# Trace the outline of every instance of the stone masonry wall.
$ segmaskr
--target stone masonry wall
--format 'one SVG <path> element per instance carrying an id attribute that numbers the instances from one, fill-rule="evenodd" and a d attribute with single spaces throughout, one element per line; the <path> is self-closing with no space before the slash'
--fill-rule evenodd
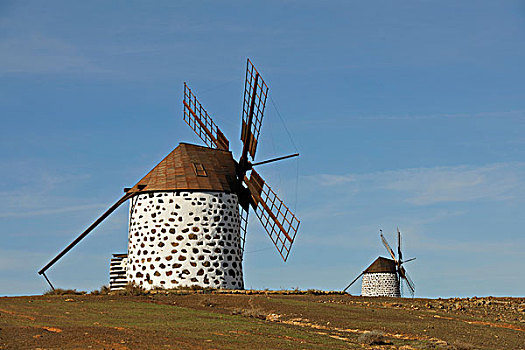
<path id="1" fill-rule="evenodd" d="M 400 292 L 399 281 L 396 273 L 364 273 L 362 279 L 362 296 L 379 296 L 400 297 Z"/>
<path id="2" fill-rule="evenodd" d="M 195 285 L 205 287 L 232 289 L 243 289 L 242 258 L 240 235 L 240 222 L 237 195 L 218 192 L 202 192 L 185 191 L 181 192 L 157 192 L 138 195 L 130 201 L 130 217 L 127 280 L 149 290 L 155 287 L 172 288 Z"/>

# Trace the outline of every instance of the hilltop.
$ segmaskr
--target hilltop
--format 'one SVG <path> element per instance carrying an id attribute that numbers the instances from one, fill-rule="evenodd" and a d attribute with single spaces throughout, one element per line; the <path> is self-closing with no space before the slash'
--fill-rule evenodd
<path id="1" fill-rule="evenodd" d="M 0 349 L 147 349 L 185 348 L 200 349 L 236 349 L 259 348 L 313 349 L 518 349 L 525 349 L 525 298 L 414 299 L 396 298 L 373 298 L 357 297 L 335 292 L 292 292 L 248 291 L 226 292 L 198 290 L 194 291 L 160 292 L 144 295 L 54 295 L 0 298 Z"/>

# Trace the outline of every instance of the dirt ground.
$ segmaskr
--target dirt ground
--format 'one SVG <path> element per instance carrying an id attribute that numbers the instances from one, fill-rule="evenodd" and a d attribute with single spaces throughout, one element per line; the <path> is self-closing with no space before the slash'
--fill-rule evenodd
<path id="1" fill-rule="evenodd" d="M 0 298 L 0 349 L 262 349 L 525 349 L 525 298 L 416 299 L 355 297 L 341 294 L 292 294 L 267 292 L 217 293 L 198 291 L 174 294 L 161 292 L 152 295 L 138 296 L 106 295 L 61 295 Z"/>

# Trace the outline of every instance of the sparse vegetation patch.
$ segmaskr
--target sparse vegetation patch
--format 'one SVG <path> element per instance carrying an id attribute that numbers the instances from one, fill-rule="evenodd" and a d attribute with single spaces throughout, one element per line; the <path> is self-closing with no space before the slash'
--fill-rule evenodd
<path id="1" fill-rule="evenodd" d="M 525 332 L 522 309 L 525 299 L 514 298 L 438 299 L 370 298 L 336 294 L 282 294 L 269 291 L 236 291 L 228 293 L 220 290 L 206 291 L 199 289 L 145 291 L 130 285 L 128 290 L 108 293 L 105 287 L 90 294 L 73 290 L 57 290 L 54 295 L 8 298 L 0 298 L 0 349 L 30 349 L 41 348 L 70 349 L 92 347 L 96 349 L 110 348 L 121 349 L 207 348 L 226 349 L 269 348 L 276 349 L 393 349 L 413 350 L 434 349 L 465 350 L 521 349 Z M 454 307 L 458 302 L 463 308 Z"/>

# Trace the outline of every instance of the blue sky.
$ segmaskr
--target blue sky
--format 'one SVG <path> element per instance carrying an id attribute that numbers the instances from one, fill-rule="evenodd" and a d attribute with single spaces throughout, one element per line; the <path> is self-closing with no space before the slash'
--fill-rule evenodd
<path id="1" fill-rule="evenodd" d="M 182 120 L 182 88 L 185 80 L 231 142 L 233 151 L 238 156 L 245 61 L 250 57 L 271 89 L 256 159 L 261 160 L 299 151 L 301 158 L 259 167 L 259 172 L 303 220 L 288 262 L 284 264 L 252 214 L 244 267 L 247 288 L 296 288 L 341 289 L 379 255 L 387 256 L 377 233 L 382 228 L 393 246 L 396 225 L 403 231 L 405 257 L 418 257 L 406 267 L 417 286 L 416 295 L 434 297 L 486 295 L 525 295 L 525 214 L 525 4 L 519 1 L 358 1 L 172 2 L 133 2 L 5 1 L 0 2 L 0 237 L 0 295 L 36 294 L 48 288 L 36 272 L 122 195 L 122 188 L 133 185 L 180 142 L 201 143 Z M 47 273 L 58 287 L 93 290 L 107 283 L 110 253 L 126 251 L 127 207 L 121 208 Z M 358 283 L 349 292 L 360 294 Z"/>

